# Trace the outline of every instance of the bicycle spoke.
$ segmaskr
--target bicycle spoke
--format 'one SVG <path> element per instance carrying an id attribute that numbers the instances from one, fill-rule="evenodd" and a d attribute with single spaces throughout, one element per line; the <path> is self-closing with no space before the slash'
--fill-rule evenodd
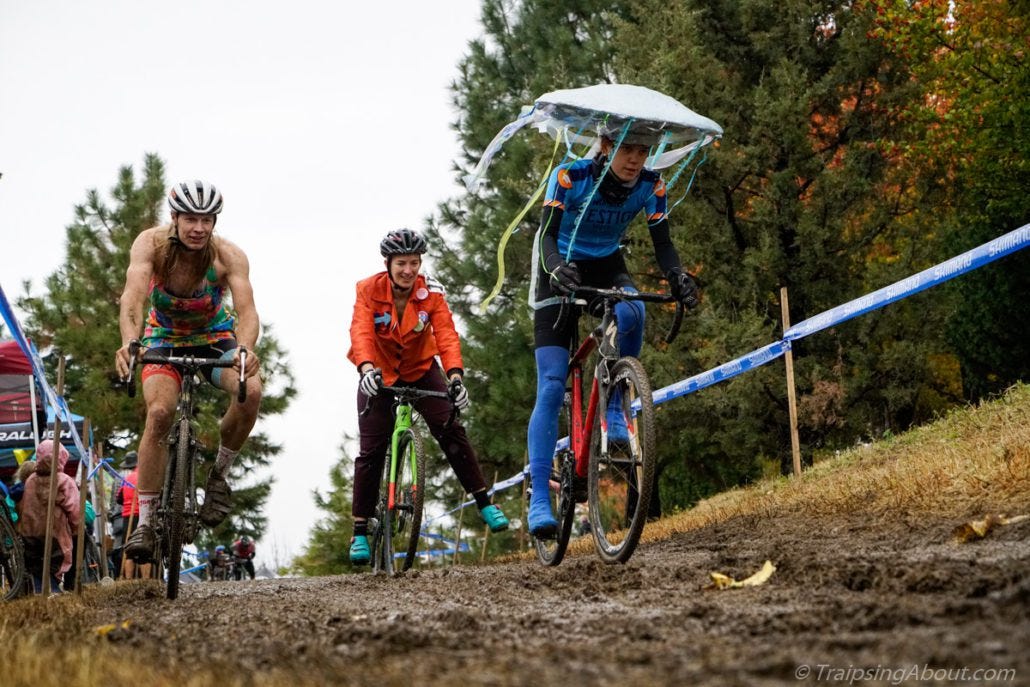
<path id="1" fill-rule="evenodd" d="M 590 521 L 599 555 L 607 562 L 624 562 L 631 556 L 638 542 L 646 520 L 654 478 L 654 428 L 650 384 L 640 363 L 634 358 L 627 357 L 619 360 L 613 368 L 609 397 L 618 398 L 628 431 L 628 441 L 610 441 L 602 448 L 599 413 L 591 439 L 589 478 Z M 641 408 L 638 414 L 631 418 L 631 406 L 635 400 L 640 400 Z"/>

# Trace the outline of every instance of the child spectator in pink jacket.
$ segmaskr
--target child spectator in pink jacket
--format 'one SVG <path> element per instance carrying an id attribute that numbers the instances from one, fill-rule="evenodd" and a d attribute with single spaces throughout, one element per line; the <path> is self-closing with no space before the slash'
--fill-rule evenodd
<path id="1" fill-rule="evenodd" d="M 40 443 L 36 453 L 36 471 L 25 481 L 25 489 L 21 504 L 21 516 L 18 526 L 26 545 L 26 558 L 31 561 L 33 553 L 38 552 L 39 564 L 27 566 L 37 580 L 37 591 L 41 589 L 42 559 L 47 517 L 47 505 L 52 475 L 56 472 L 57 485 L 52 534 L 54 541 L 50 574 L 61 577 L 72 565 L 72 544 L 73 532 L 77 530 L 79 519 L 79 490 L 72 477 L 63 472 L 70 454 L 63 446 L 59 446 L 56 471 L 54 467 L 54 442 L 48 439 Z M 52 588 L 56 590 L 56 579 L 52 577 Z"/>

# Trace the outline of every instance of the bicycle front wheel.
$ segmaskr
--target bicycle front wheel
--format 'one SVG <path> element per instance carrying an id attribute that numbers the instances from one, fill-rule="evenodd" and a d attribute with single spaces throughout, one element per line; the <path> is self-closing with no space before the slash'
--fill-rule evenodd
<path id="1" fill-rule="evenodd" d="M 26 569 L 21 538 L 15 529 L 14 525 L 5 513 L 0 518 L 0 592 L 4 600 L 12 600 L 20 595 L 26 575 Z M 7 507 L 0 503 L 0 508 Z"/>
<path id="2" fill-rule="evenodd" d="M 635 550 L 647 519 L 655 471 L 655 445 L 654 414 L 650 382 L 639 360 L 627 356 L 618 360 L 612 370 L 612 378 L 603 405 L 597 414 L 591 434 L 588 480 L 589 502 L 589 518 L 598 553 L 605 562 L 626 562 Z M 613 412 L 620 413 L 627 427 L 628 441 L 607 441 L 607 446 L 602 447 L 601 419 L 606 408 L 609 415 Z M 631 407 L 638 400 L 642 408 L 634 415 Z M 617 407 L 608 407 L 610 399 L 616 399 Z"/>
<path id="3" fill-rule="evenodd" d="M 395 505 L 389 516 L 392 527 L 391 538 L 396 559 L 400 561 L 399 569 L 403 571 L 409 569 L 414 563 L 419 542 L 424 502 L 426 459 L 422 437 L 413 429 L 408 429 L 399 438 L 398 447 L 396 480 L 394 485 Z"/>
<path id="4" fill-rule="evenodd" d="M 182 417 L 179 422 L 174 453 L 168 457 L 172 461 L 170 479 L 170 487 L 166 491 L 168 498 L 165 508 L 164 556 L 167 573 L 167 598 L 173 600 L 177 598 L 186 525 L 185 514 L 185 500 L 187 484 L 189 478 L 188 471 L 191 465 L 190 455 L 192 448 L 192 430 L 188 418 Z"/>

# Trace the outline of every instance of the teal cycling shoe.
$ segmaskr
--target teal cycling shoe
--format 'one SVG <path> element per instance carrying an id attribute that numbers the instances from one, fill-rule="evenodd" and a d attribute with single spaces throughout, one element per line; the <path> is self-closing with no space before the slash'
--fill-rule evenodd
<path id="1" fill-rule="evenodd" d="M 359 535 L 352 538 L 349 554 L 349 560 L 352 565 L 367 565 L 370 561 L 371 554 L 367 536 Z"/>
<path id="2" fill-rule="evenodd" d="M 529 530 L 532 535 L 538 538 L 553 538 L 558 528 L 558 523 L 552 514 L 550 504 L 546 501 L 540 500 L 531 502 L 528 513 L 528 520 Z"/>
<path id="3" fill-rule="evenodd" d="M 484 522 L 489 528 L 491 532 L 500 532 L 508 529 L 509 525 L 509 521 L 499 507 L 495 505 L 488 505 L 479 512 Z"/>

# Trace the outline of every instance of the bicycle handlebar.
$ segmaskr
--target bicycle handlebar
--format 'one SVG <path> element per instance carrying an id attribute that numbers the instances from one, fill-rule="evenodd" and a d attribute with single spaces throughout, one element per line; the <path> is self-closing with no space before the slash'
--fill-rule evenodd
<path id="1" fill-rule="evenodd" d="M 452 409 L 451 414 L 444 427 L 450 427 L 454 423 L 460 412 L 448 393 L 405 386 L 384 386 L 380 389 L 395 394 L 395 403 L 410 403 L 421 398 L 440 398 L 448 400 L 451 404 Z M 360 411 L 359 416 L 366 416 L 371 409 L 373 397 L 367 396 L 364 408 Z"/>
<path id="2" fill-rule="evenodd" d="M 192 374 L 197 372 L 204 368 L 230 368 L 234 367 L 234 361 L 215 358 L 206 358 L 189 355 L 185 356 L 166 355 L 147 349 L 142 355 L 138 354 L 143 347 L 137 339 L 129 343 L 129 374 L 126 381 L 127 393 L 130 398 L 134 398 L 136 393 L 135 370 L 137 363 L 144 364 L 171 365 Z M 237 394 L 237 401 L 243 403 L 246 398 L 246 359 L 248 352 L 246 347 L 240 347 L 240 365 L 239 386 Z"/>
<path id="3" fill-rule="evenodd" d="M 676 338 L 680 330 L 685 312 L 683 303 L 670 294 L 647 292 L 637 292 L 616 288 L 598 288 L 587 286 L 579 286 L 571 296 L 562 300 L 561 309 L 558 321 L 555 325 L 556 329 L 566 316 L 566 307 L 569 302 L 588 306 L 587 301 L 582 297 L 600 298 L 610 302 L 629 301 L 633 300 L 646 302 L 665 303 L 676 302 L 676 310 L 673 322 L 665 338 L 665 343 L 669 344 Z"/>

